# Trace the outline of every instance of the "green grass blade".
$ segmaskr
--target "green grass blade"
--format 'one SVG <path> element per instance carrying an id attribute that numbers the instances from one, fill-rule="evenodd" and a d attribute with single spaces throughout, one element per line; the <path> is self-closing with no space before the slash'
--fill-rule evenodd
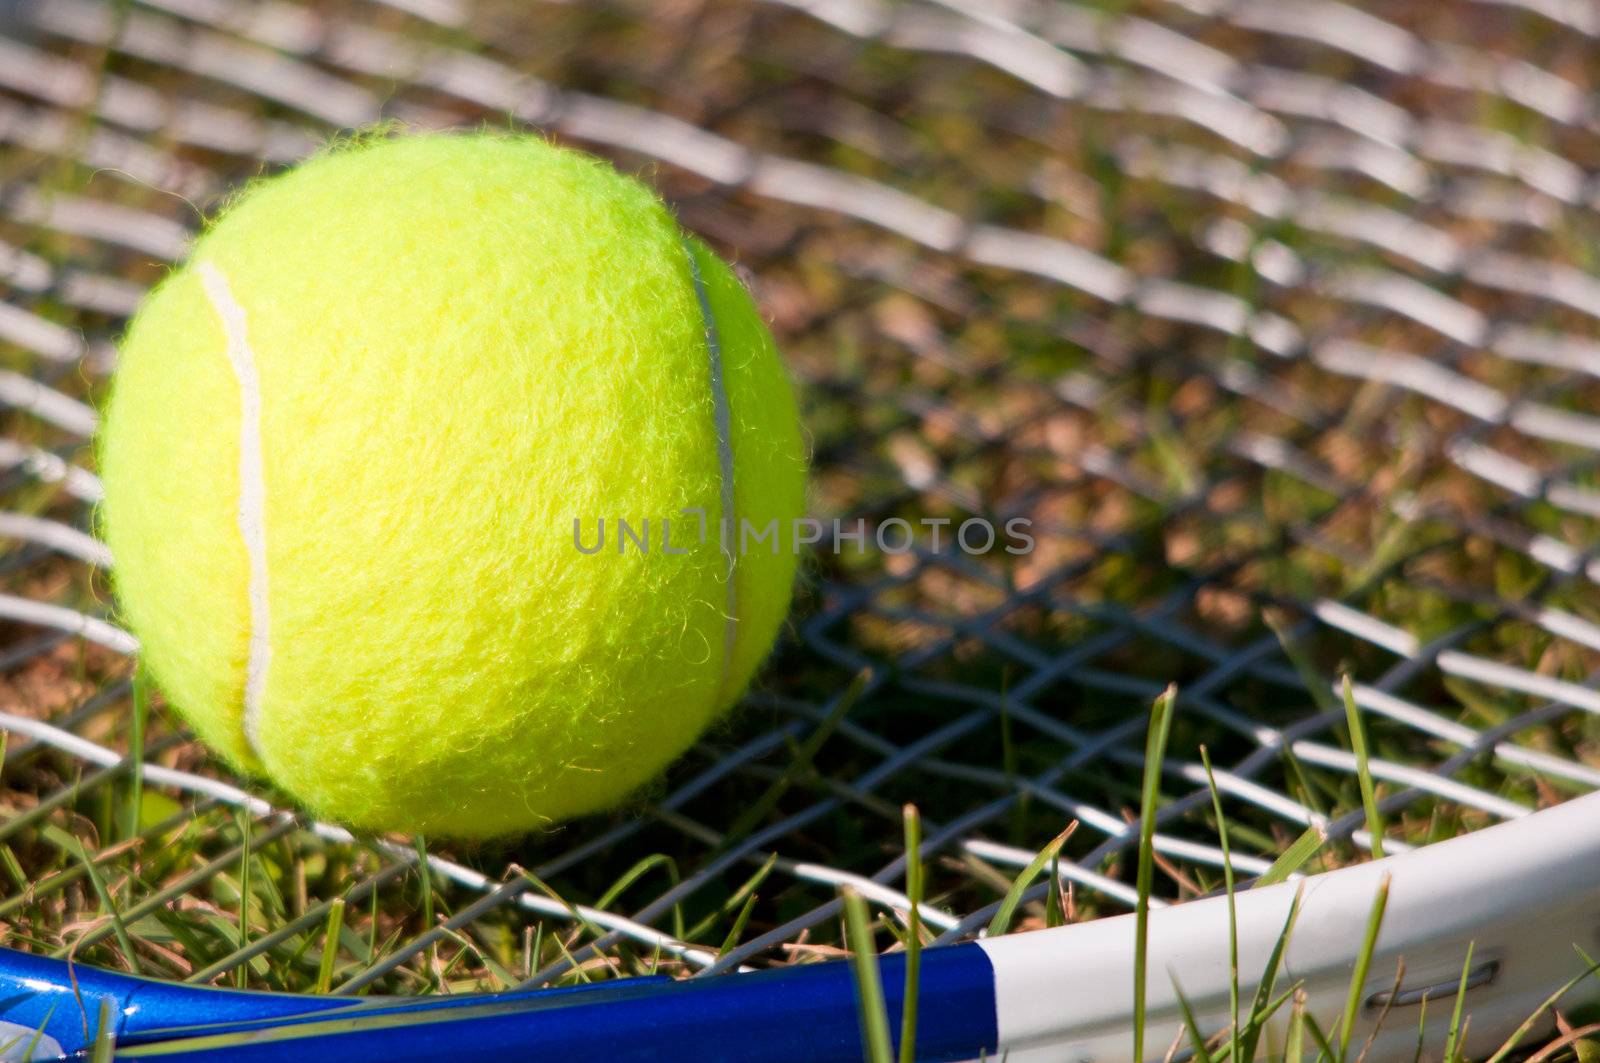
<path id="1" fill-rule="evenodd" d="M 416 864 L 419 882 L 419 897 L 423 934 L 433 930 L 435 925 L 434 910 L 434 894 L 431 881 L 431 865 L 428 858 L 427 842 L 423 836 L 419 835 L 413 839 L 417 859 Z M 437 941 L 432 941 L 428 947 L 429 961 L 426 966 L 431 983 L 437 989 L 438 982 L 435 973 L 437 969 Z"/>
<path id="2" fill-rule="evenodd" d="M 1134 970 L 1133 1062 L 1142 1063 L 1144 1056 L 1146 1009 L 1146 982 L 1149 927 L 1149 904 L 1154 878 L 1154 857 L 1153 842 L 1161 769 L 1169 736 L 1177 693 L 1176 686 L 1170 686 L 1153 702 L 1146 747 L 1141 795 L 1137 880 L 1136 928 Z"/>
<path id="3" fill-rule="evenodd" d="M 81 839 L 77 839 L 77 853 L 99 900 L 106 910 L 112 923 L 114 933 L 131 972 L 135 974 L 143 974 L 126 926 L 121 914 L 113 900 Z"/>
<path id="4" fill-rule="evenodd" d="M 431 930 L 434 924 L 433 911 L 433 892 L 431 880 L 431 865 L 429 861 L 427 844 L 424 838 L 419 835 L 413 839 L 417 860 L 415 865 L 418 871 L 419 903 L 424 931 Z"/>
<path id="5" fill-rule="evenodd" d="M 1291 875 L 1298 871 L 1320 851 L 1328 838 L 1322 828 L 1314 825 L 1305 830 L 1254 883 L 1252 889 L 1274 885 L 1287 880 Z"/>
<path id="6" fill-rule="evenodd" d="M 870 919 L 866 903 L 859 893 L 845 888 L 842 895 L 857 992 L 858 1013 L 863 1034 L 863 1052 L 867 1063 L 895 1063 L 879 969 L 870 928 Z"/>
<path id="7" fill-rule="evenodd" d="M 1485 1063 L 1502 1063 L 1514 1050 L 1542 1015 L 1553 1006 L 1563 996 L 1581 981 L 1600 970 L 1600 964 L 1590 962 L 1580 949 L 1579 951 L 1589 965 L 1584 971 L 1575 976 L 1549 996 L 1507 1039 L 1502 1045 Z"/>
<path id="8" fill-rule="evenodd" d="M 1250 1020 L 1241 1039 L 1240 1060 L 1252 1060 L 1267 1018 L 1275 1008 L 1271 1003 L 1275 985 L 1301 906 L 1303 891 L 1298 889 L 1293 898 L 1283 927 L 1274 943 L 1266 968 L 1263 972 L 1250 1008 Z"/>
<path id="9" fill-rule="evenodd" d="M 1062 847 L 1078 826 L 1074 820 L 1059 835 L 1044 847 L 1014 879 L 988 927 L 988 936 L 998 936 L 1007 932 L 1026 891 L 1043 869 L 1054 860 Z"/>
<path id="10" fill-rule="evenodd" d="M 1231 862 L 1231 850 L 1227 824 L 1208 751 L 1203 744 L 1199 750 L 1207 779 L 1223 857 L 1223 868 L 1229 920 L 1230 1004 L 1231 1023 L 1229 1035 L 1229 1058 L 1232 1063 L 1240 1063 L 1241 1036 L 1239 991 L 1240 977 L 1238 930 L 1234 874 Z"/>
<path id="11" fill-rule="evenodd" d="M 1372 855 L 1377 859 L 1382 859 L 1384 855 L 1382 840 L 1385 827 L 1377 802 L 1374 782 L 1371 774 L 1367 738 L 1361 713 L 1353 694 L 1353 684 L 1347 672 L 1342 678 L 1342 691 L 1347 724 L 1357 764 L 1357 774 L 1368 831 L 1371 836 Z"/>
<path id="12" fill-rule="evenodd" d="M 319 960 L 318 973 L 315 991 L 319 994 L 326 994 L 330 992 L 339 949 L 340 938 L 342 933 L 345 907 L 346 901 L 341 897 L 333 900 L 330 905 L 325 926 L 323 946 Z"/>
<path id="13" fill-rule="evenodd" d="M 657 853 L 642 858 L 620 876 L 594 903 L 595 908 L 603 911 L 609 910 L 621 895 L 635 882 L 655 867 L 662 866 L 667 869 L 669 880 L 674 885 L 679 884 L 675 861 L 665 854 Z"/>
<path id="14" fill-rule="evenodd" d="M 115 1037 L 113 1024 L 114 1012 L 114 1004 L 110 995 L 101 999 L 94 1041 L 91 1047 L 90 1057 L 91 1063 L 112 1063 L 115 1049 Z"/>
<path id="15" fill-rule="evenodd" d="M 55 1005 L 51 1005 L 42 1020 L 29 1032 L 28 1040 L 19 1058 L 25 1061 L 33 1061 L 44 1036 L 44 1032 L 55 1012 Z M 8 1043 L 5 1047 L 5 1051 L 10 1051 L 21 1040 L 20 1035 L 16 1042 Z"/>
<path id="16" fill-rule="evenodd" d="M 1340 1029 L 1337 1059 L 1342 1063 L 1347 1057 L 1348 1049 L 1362 1001 L 1362 995 L 1386 909 L 1390 886 L 1390 877 L 1386 874 L 1380 881 L 1370 912 L 1361 950 L 1358 955 L 1350 983 Z"/>
<path id="17" fill-rule="evenodd" d="M 1469 942 L 1453 1007 L 1443 1058 L 1444 1063 L 1455 1063 L 1460 1040 L 1459 1035 L 1462 1019 L 1475 942 Z"/>
<path id="18" fill-rule="evenodd" d="M 736 947 L 747 925 L 758 899 L 758 893 L 751 892 L 747 896 L 728 933 L 725 937 L 718 951 L 719 959 Z"/>
<path id="19" fill-rule="evenodd" d="M 1051 860 L 1049 872 L 1049 891 L 1046 898 L 1046 927 L 1056 927 L 1065 925 L 1068 921 L 1068 894 L 1062 889 L 1059 854 Z"/>
<path id="20" fill-rule="evenodd" d="M 1304 1026 L 1312 1035 L 1313 1039 L 1317 1045 L 1319 1053 L 1318 1063 L 1332 1063 L 1340 1058 L 1339 1052 L 1334 1048 L 1325 1032 L 1310 1013 L 1304 1013 Z"/>
<path id="21" fill-rule="evenodd" d="M 1174 975 L 1172 982 L 1182 1016 L 1184 1026 L 1189 1035 L 1192 1047 L 1192 1058 L 1198 1063 L 1213 1063 L 1213 1058 L 1207 1044 L 1207 1039 L 1196 1018 L 1191 1005 Z"/>
<path id="22" fill-rule="evenodd" d="M 920 813 L 914 805 L 907 804 L 903 810 L 906 857 L 906 891 L 910 903 L 906 944 L 905 981 L 903 999 L 899 1059 L 900 1063 L 914 1063 L 920 981 L 921 940 L 920 909 L 924 886 L 923 866 L 920 852 L 922 835 Z"/>
<path id="23" fill-rule="evenodd" d="M 8 845 L 0 844 L 0 868 L 3 868 L 7 876 L 19 892 L 29 891 L 30 886 L 36 885 L 28 877 L 14 853 Z"/>
<path id="24" fill-rule="evenodd" d="M 684 934 L 678 936 L 680 940 L 697 940 L 729 912 L 741 909 L 748 903 L 748 898 L 759 889 L 776 865 L 778 853 L 771 853 L 758 870 L 747 879 L 721 904 L 699 921 Z M 673 883 L 677 882 L 675 866 L 669 860 L 669 866 L 673 868 Z M 596 904 L 597 908 L 604 910 L 606 906 Z"/>
<path id="25" fill-rule="evenodd" d="M 520 981 L 497 959 L 487 941 L 477 933 L 477 928 L 470 926 L 464 930 L 457 930 L 442 922 L 440 929 L 447 939 L 461 947 L 443 966 L 438 981 L 441 985 L 455 969 L 468 966 L 469 958 L 477 960 L 489 977 L 489 989 L 498 991 L 515 985 Z"/>
<path id="26" fill-rule="evenodd" d="M 379 905 L 378 896 L 378 891 L 374 889 L 369 896 L 369 932 L 367 942 L 367 953 L 366 962 L 371 963 L 376 962 L 378 950 Z"/>
<path id="27" fill-rule="evenodd" d="M 1263 1025 L 1299 992 L 1302 988 L 1300 982 L 1295 984 L 1275 997 L 1260 1011 L 1252 1013 L 1246 1023 L 1246 1030 L 1250 1028 L 1252 1023 Z M 1244 1059 L 1252 1059 L 1253 1055 L 1247 1054 Z"/>
<path id="28" fill-rule="evenodd" d="M 578 961 L 566 944 L 558 937 L 551 939 L 569 969 L 571 975 L 581 984 L 589 984 L 593 982 L 587 971 Z"/>
<path id="29" fill-rule="evenodd" d="M 580 911 L 577 905 L 567 899 L 559 892 L 533 872 L 517 866 L 516 871 L 522 878 L 552 900 L 564 906 L 574 920 L 597 939 L 605 936 L 606 931 L 587 916 Z M 562 956 L 586 982 L 591 980 L 569 951 L 556 938 L 556 944 L 561 947 Z M 608 964 L 600 969 L 612 974 L 612 968 Z"/>

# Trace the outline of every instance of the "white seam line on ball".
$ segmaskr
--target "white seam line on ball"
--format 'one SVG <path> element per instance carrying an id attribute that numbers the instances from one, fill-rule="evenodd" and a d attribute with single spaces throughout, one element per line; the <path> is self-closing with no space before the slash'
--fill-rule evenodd
<path id="1" fill-rule="evenodd" d="M 238 382 L 241 406 L 238 523 L 248 558 L 248 592 L 250 629 L 246 679 L 243 698 L 243 732 L 248 745 L 259 757 L 258 732 L 260 707 L 271 654 L 265 522 L 265 489 L 262 447 L 260 382 L 253 352 L 248 343 L 246 314 L 233 295 L 224 274 L 210 261 L 201 261 L 197 267 L 203 288 L 223 324 L 227 355 Z"/>
<path id="2" fill-rule="evenodd" d="M 734 487 L 734 461 L 731 438 L 731 413 L 725 382 L 720 337 L 698 262 L 690 243 L 683 241 L 702 318 L 708 355 L 720 476 L 722 520 L 719 529 L 719 544 L 725 557 L 727 572 L 723 659 L 713 709 L 719 708 L 732 673 L 737 634 L 736 564 L 732 541 L 737 532 Z"/>

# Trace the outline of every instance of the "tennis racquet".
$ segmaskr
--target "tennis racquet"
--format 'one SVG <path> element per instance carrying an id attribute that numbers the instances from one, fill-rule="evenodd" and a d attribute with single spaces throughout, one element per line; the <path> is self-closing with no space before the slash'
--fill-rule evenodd
<path id="1" fill-rule="evenodd" d="M 1460 996 L 1474 1056 L 1560 1011 L 1592 1001 L 1600 854 L 1600 617 L 1593 605 L 1600 572 L 1600 289 L 1587 264 L 1599 157 L 1586 57 L 1600 31 L 1587 7 L 1478 0 L 1366 10 L 1331 0 L 1146 2 L 1114 13 L 1054 0 L 535 5 L 392 0 L 337 7 L 207 0 L 28 0 L 0 17 L 0 537 L 0 728 L 5 731 L 0 977 L 10 1059 L 81 1053 L 317 1059 L 597 1052 L 620 1058 L 860 1059 L 856 980 L 837 950 L 841 886 L 874 906 L 890 1026 L 900 1015 L 910 902 L 900 809 L 913 802 L 925 818 L 918 1058 L 1127 1059 L 1133 1045 L 1137 814 L 1149 700 L 1178 683 L 1177 724 L 1160 771 L 1144 1014 L 1146 1059 L 1185 1042 L 1184 1003 L 1209 1035 L 1232 1022 L 1225 861 L 1246 885 L 1310 838 L 1288 881 L 1237 893 L 1239 991 L 1251 995 L 1300 896 L 1281 976 L 1325 1027 L 1344 1017 L 1379 883 L 1390 898 L 1350 1033 L 1377 1060 L 1440 1051 Z M 91 532 L 98 487 L 87 448 L 120 323 L 197 230 L 200 212 L 258 169 L 292 163 L 328 136 L 388 118 L 431 127 L 509 122 L 604 152 L 656 182 L 687 224 L 747 266 L 807 401 L 820 516 L 845 522 L 1028 517 L 1039 547 L 1021 560 L 920 541 L 912 552 L 819 549 L 789 637 L 745 706 L 634 807 L 504 851 L 353 837 L 295 817 L 200 753 L 128 683 L 136 646 L 102 604 L 112 560 Z M 1011 883 L 1068 821 L 1080 825 L 1055 864 L 1022 883 L 1027 933 L 988 934 Z M 1335 679 L 1349 673 L 1371 756 L 1355 751 Z M 1224 856 L 1200 747 L 1208 748 L 1233 847 Z M 1361 775 L 1376 780 L 1375 820 L 1362 805 Z"/>
<path id="2" fill-rule="evenodd" d="M 4 1033 L 15 1043 L 7 1058 L 47 1059 L 89 1052 L 106 1022 L 120 1057 L 180 1060 L 344 1060 L 364 1056 L 399 1061 L 588 1054 L 601 1030 L 609 1059 L 658 1059 L 667 1045 L 712 1060 L 853 1063 L 862 1053 L 854 974 L 838 961 L 705 980 L 627 979 L 574 988 L 462 996 L 354 999 L 175 986 L 8 951 L 0 954 Z M 1447 1003 L 1463 986 L 1487 1007 L 1472 1011 L 1490 1032 L 1516 1028 L 1583 966 L 1571 949 L 1575 938 L 1600 936 L 1600 798 L 1590 796 L 1530 818 L 1407 854 L 1318 877 L 1302 892 L 1300 933 L 1291 938 L 1285 967 L 1305 988 L 1312 1014 L 1339 1015 L 1358 953 L 1347 928 L 1363 921 L 1381 880 L 1389 879 L 1389 916 L 1376 958 L 1406 961 L 1404 982 L 1363 998 L 1360 1033 L 1378 1059 L 1403 1056 L 1416 1045 L 1416 1014 L 1426 1001 Z M 919 1058 L 1038 1060 L 1119 1058 L 1126 1053 L 1134 977 L 1130 916 L 932 949 L 920 972 Z M 1229 1000 L 1225 898 L 1213 898 L 1161 911 L 1151 927 L 1153 965 L 1179 976 L 1188 1003 L 1216 1030 L 1227 1027 Z M 1242 969 L 1265 971 L 1299 888 L 1285 883 L 1241 896 L 1238 912 Z M 1174 982 L 1156 979 L 1148 1006 L 1153 1037 L 1177 1040 L 1185 1029 Z M 889 1015 L 899 1017 L 905 976 L 903 956 L 880 960 Z M 1519 893 L 1521 912 L 1507 919 L 1501 897 Z M 1448 1024 L 1449 1008 L 1437 1008 L 1434 1026 Z"/>

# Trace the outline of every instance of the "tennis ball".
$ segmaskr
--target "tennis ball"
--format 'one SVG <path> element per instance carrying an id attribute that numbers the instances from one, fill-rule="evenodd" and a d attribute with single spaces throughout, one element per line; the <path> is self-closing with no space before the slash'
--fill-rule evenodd
<path id="1" fill-rule="evenodd" d="M 432 134 L 351 142 L 247 189 L 197 241 L 188 260 L 150 293 L 125 334 L 97 452 L 106 490 L 99 521 L 112 554 L 119 614 L 140 640 L 148 672 L 199 735 L 242 771 L 267 776 L 315 814 L 363 828 L 478 838 L 520 832 L 613 805 L 659 772 L 745 689 L 786 615 L 796 560 L 789 533 L 802 511 L 805 465 L 792 389 L 754 304 L 726 264 L 682 231 L 650 190 L 598 160 L 527 136 Z M 776 520 L 781 540 L 739 540 Z"/>

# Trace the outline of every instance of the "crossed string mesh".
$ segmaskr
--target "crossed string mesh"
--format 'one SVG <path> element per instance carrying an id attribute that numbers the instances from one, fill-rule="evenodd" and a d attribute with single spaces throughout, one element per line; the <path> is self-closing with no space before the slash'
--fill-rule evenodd
<path id="1" fill-rule="evenodd" d="M 1210 750 L 1241 874 L 1258 874 L 1310 827 L 1327 839 L 1310 871 L 1365 858 L 1370 849 L 1336 681 L 1348 672 L 1370 736 L 1391 853 L 1528 813 L 1600 785 L 1600 555 L 1600 281 L 1592 277 L 1600 122 L 1589 82 L 1600 4 L 1535 0 L 1385 5 L 1382 17 L 1330 0 L 1154 0 L 1102 9 L 1059 1 L 528 4 L 38 0 L 0 9 L 0 536 L 0 721 L 9 735 L 1 793 L 4 944 L 172 978 L 301 990 L 314 986 L 330 904 L 346 905 L 331 988 L 344 993 L 542 984 L 653 970 L 686 976 L 827 957 L 838 943 L 838 889 L 854 886 L 890 925 L 905 922 L 902 806 L 921 810 L 930 935 L 951 942 L 987 926 L 1010 879 L 1071 821 L 1059 868 L 1069 920 L 1127 912 L 1148 703 L 1171 682 L 1181 691 L 1156 836 L 1163 904 L 1216 888 L 1222 859 L 1198 748 Z M 539 129 L 649 176 L 694 230 L 747 269 L 800 386 L 814 454 L 813 513 L 870 532 L 810 558 L 789 634 L 741 708 L 633 806 L 504 848 L 359 838 L 293 817 L 266 784 L 232 778 L 158 709 L 145 736 L 143 820 L 127 831 L 133 643 L 109 618 L 105 550 L 88 536 L 97 489 L 88 443 L 121 324 L 221 195 L 262 167 L 289 163 L 332 134 L 383 120 Z M 950 541 L 956 524 L 1031 519 L 1034 552 L 966 554 Z M 940 547 L 891 556 L 870 545 L 871 529 L 892 517 L 949 519 Z M 248 876 L 255 916 L 240 934 L 238 892 Z M 1018 925 L 1043 921 L 1041 879 Z"/>

